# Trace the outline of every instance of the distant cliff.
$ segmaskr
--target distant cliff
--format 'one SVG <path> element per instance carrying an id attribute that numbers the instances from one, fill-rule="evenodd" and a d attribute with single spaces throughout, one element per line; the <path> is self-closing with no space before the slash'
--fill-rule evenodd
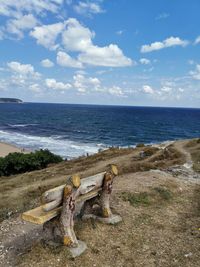
<path id="1" fill-rule="evenodd" d="M 23 101 L 19 99 L 13 98 L 0 98 L 0 103 L 23 103 Z"/>

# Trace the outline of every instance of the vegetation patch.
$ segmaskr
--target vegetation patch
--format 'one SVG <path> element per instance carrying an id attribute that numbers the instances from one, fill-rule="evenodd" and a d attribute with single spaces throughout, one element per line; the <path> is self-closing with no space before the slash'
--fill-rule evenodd
<path id="1" fill-rule="evenodd" d="M 162 187 L 155 187 L 154 189 L 159 195 L 162 199 L 166 200 L 170 200 L 172 198 L 172 194 L 170 190 L 166 188 Z"/>
<path id="2" fill-rule="evenodd" d="M 200 144 L 200 138 L 196 138 L 198 139 L 191 139 L 190 142 L 189 140 L 185 146 L 187 148 L 194 147 L 199 144 Z"/>
<path id="3" fill-rule="evenodd" d="M 52 153 L 48 150 L 40 150 L 38 151 L 27 154 L 19 153 L 18 152 L 12 153 L 3 158 L 0 158 L 0 176 L 9 176 L 15 174 L 23 173 L 41 169 L 46 168 L 49 164 L 54 163 L 58 163 L 64 160 L 59 156 Z"/>
<path id="4" fill-rule="evenodd" d="M 149 196 L 147 192 L 136 193 L 126 192 L 122 192 L 122 195 L 121 196 L 124 201 L 129 201 L 129 203 L 133 206 L 141 206 L 139 205 L 147 206 L 151 203 L 150 202 Z"/>
<path id="5" fill-rule="evenodd" d="M 153 155 L 157 152 L 159 151 L 159 149 L 155 147 L 149 146 L 148 146 L 144 148 L 144 155 L 147 157 L 149 157 Z"/>
<path id="6" fill-rule="evenodd" d="M 145 144 L 143 143 L 139 143 L 135 146 L 138 148 L 145 147 Z"/>
<path id="7" fill-rule="evenodd" d="M 162 201 L 169 201 L 172 197 L 172 192 L 168 189 L 164 187 L 155 187 L 149 192 L 132 193 L 130 192 L 122 192 L 121 196 L 122 200 L 127 201 L 133 206 L 137 207 L 138 206 L 148 206 L 152 204 L 161 204 L 165 203 Z"/>
<path id="8" fill-rule="evenodd" d="M 164 149 L 160 149 L 153 147 L 147 146 L 143 148 L 140 148 L 139 154 L 138 154 L 134 157 L 133 157 L 131 162 L 128 162 L 122 165 L 119 164 L 119 168 L 120 174 L 123 174 L 136 172 L 143 171 L 147 171 L 155 169 L 165 169 L 169 167 L 170 166 L 183 164 L 185 162 L 185 158 L 184 155 L 171 145 Z M 139 150 L 139 148 L 136 149 Z"/>

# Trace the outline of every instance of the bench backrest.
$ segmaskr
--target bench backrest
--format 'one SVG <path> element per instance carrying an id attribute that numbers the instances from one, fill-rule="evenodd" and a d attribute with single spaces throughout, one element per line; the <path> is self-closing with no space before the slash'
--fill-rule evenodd
<path id="1" fill-rule="evenodd" d="M 64 189 L 66 185 L 63 185 L 56 187 L 45 192 L 44 193 L 41 198 L 42 205 L 36 208 L 23 213 L 22 218 L 23 220 L 38 224 L 42 224 L 50 220 L 60 214 L 62 208 L 63 194 Z M 77 205 L 75 205 L 77 210 L 76 209 L 75 214 L 79 212 L 81 206 L 85 201 L 98 196 L 103 187 L 103 183 L 106 172 L 102 172 L 92 176 L 86 177 L 88 178 L 81 179 L 76 175 L 71 177 L 72 182 L 74 185 L 78 184 L 78 193 L 75 201 Z M 118 171 L 115 165 L 111 165 L 111 170 L 114 175 L 118 175 Z"/>

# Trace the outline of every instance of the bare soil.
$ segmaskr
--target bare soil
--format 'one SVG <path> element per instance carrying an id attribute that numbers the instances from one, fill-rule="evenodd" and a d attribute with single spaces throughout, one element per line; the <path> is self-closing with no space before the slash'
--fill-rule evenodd
<path id="1" fill-rule="evenodd" d="M 9 260 L 3 261 L 3 267 L 8 262 L 8 266 L 39 266 L 43 267 L 52 266 L 70 267 L 75 266 L 88 267 L 95 266 L 99 267 L 144 266 L 159 266 L 195 267 L 199 266 L 200 258 L 200 178 L 191 167 L 182 165 L 193 160 L 189 140 L 175 142 L 170 145 L 151 147 L 141 147 L 134 149 L 120 149 L 114 148 L 89 157 L 80 158 L 72 161 L 67 161 L 40 171 L 9 177 L 1 177 L 0 182 L 0 214 L 2 222 L 0 226 L 0 244 L 4 245 L 6 235 L 5 231 L 1 231 L 1 226 L 9 225 L 10 221 L 14 224 L 8 229 L 8 233 L 18 234 L 19 228 L 29 231 L 30 225 L 24 225 L 17 216 L 21 212 L 38 205 L 41 193 L 48 189 L 64 183 L 67 175 L 78 173 L 83 177 L 105 170 L 112 163 L 119 165 L 120 174 L 115 180 L 112 198 L 112 210 L 123 218 L 122 223 L 113 226 L 102 224 L 92 220 L 86 222 L 78 221 L 75 226 L 75 231 L 79 239 L 85 241 L 88 247 L 85 253 L 74 260 L 70 258 L 68 250 L 62 246 L 55 247 L 46 245 L 41 241 L 34 242 L 31 247 Z M 200 148 L 198 142 L 193 140 L 192 149 L 193 153 Z M 21 226 L 15 230 L 15 226 L 14 222 L 18 222 Z M 16 240 L 13 236 L 13 247 L 18 245 Z"/>

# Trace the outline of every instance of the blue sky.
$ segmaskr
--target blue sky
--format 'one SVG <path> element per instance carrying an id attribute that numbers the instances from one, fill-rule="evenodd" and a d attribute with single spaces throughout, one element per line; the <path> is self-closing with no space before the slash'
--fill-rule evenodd
<path id="1" fill-rule="evenodd" d="M 42 102 L 101 104 L 160 106 L 171 106 L 200 107 L 200 18 L 199 14 L 200 6 L 200 0 L 108 0 L 20 0 L 16 1 L 10 0 L 1 0 L 0 8 L 0 97 L 18 97 L 25 101 Z"/>

